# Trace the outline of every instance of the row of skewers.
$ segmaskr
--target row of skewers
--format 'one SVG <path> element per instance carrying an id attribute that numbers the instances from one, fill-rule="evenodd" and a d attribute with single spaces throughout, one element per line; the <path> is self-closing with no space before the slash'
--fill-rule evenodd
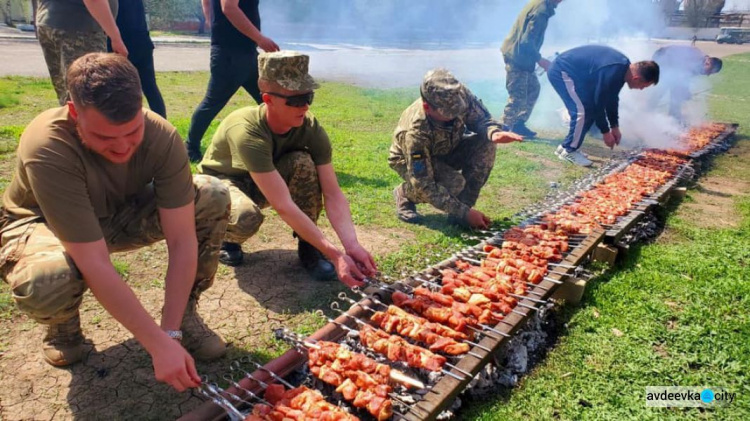
<path id="1" fill-rule="evenodd" d="M 348 314 L 334 302 L 331 308 L 352 320 L 357 328 L 331 320 L 359 340 L 361 347 L 369 354 L 394 363 L 463 380 L 473 375 L 456 367 L 457 358 L 468 357 L 481 358 L 492 350 L 479 344 L 485 335 L 497 339 L 508 335 L 498 328 L 512 312 L 526 317 L 551 291 L 539 284 L 546 280 L 559 285 L 559 279 L 550 278 L 549 274 L 570 275 L 579 268 L 561 263 L 566 255 L 590 233 L 602 226 L 611 226 L 676 174 L 686 162 L 683 150 L 680 154 L 648 149 L 622 171 L 606 177 L 591 189 L 578 195 L 576 200 L 538 218 L 527 225 L 517 226 L 487 240 L 481 247 L 456 254 L 448 267 L 426 272 L 394 285 L 377 284 L 393 304 L 388 304 L 378 297 L 362 295 L 370 299 L 371 306 L 351 299 L 342 293 L 339 298 L 365 310 L 369 316 L 367 320 Z M 379 421 L 394 417 L 394 388 L 426 388 L 422 382 L 343 344 L 321 341 L 309 341 L 285 333 L 285 337 L 307 353 L 310 372 L 321 381 L 334 387 L 337 394 L 356 408 L 361 408 Z M 348 420 L 358 418 L 328 403 L 317 390 L 288 386 L 280 389 L 267 388 L 263 400 L 256 404 L 248 420 L 301 420 L 305 419 Z M 698 134 L 692 145 L 706 144 L 702 139 L 710 135 Z M 716 135 L 717 126 L 705 130 Z"/>

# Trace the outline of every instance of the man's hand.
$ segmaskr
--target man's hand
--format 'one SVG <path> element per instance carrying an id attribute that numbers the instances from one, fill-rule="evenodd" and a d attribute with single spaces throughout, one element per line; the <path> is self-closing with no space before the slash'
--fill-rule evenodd
<path id="1" fill-rule="evenodd" d="M 113 52 L 114 52 L 122 56 L 127 58 L 129 53 L 127 48 L 123 42 L 121 38 L 111 38 L 111 44 Z"/>
<path id="2" fill-rule="evenodd" d="M 603 135 L 603 139 L 605 144 L 612 149 L 613 149 L 617 142 L 613 133 L 613 131 L 611 131 L 604 134 Z"/>
<path id="3" fill-rule="evenodd" d="M 342 283 L 351 288 L 356 286 L 360 287 L 364 286 L 364 281 L 365 275 L 360 271 L 355 262 L 349 255 L 341 253 L 337 258 L 332 260 L 332 263 L 336 269 L 337 274 Z"/>
<path id="4" fill-rule="evenodd" d="M 201 381 L 196 369 L 194 361 L 188 352 L 183 348 L 179 342 L 170 338 L 164 333 L 164 338 L 157 348 L 157 351 L 151 355 L 156 379 L 161 382 L 167 383 L 180 393 L 189 388 L 198 387 Z"/>
<path id="5" fill-rule="evenodd" d="M 521 142 L 523 141 L 523 136 L 511 132 L 503 131 L 497 131 L 492 134 L 491 141 L 497 144 L 504 144 L 514 142 L 514 141 Z"/>
<path id="6" fill-rule="evenodd" d="M 548 60 L 544 58 L 541 58 L 537 63 L 538 65 L 546 71 L 548 71 L 551 64 L 552 63 Z"/>
<path id="7" fill-rule="evenodd" d="M 260 48 L 266 52 L 272 52 L 279 51 L 280 49 L 278 45 L 271 39 L 267 37 L 261 35 L 261 37 L 257 43 L 257 44 Z"/>
<path id="8" fill-rule="evenodd" d="M 619 127 L 613 127 L 612 129 L 611 127 L 611 132 L 614 137 L 616 146 L 617 145 L 619 145 L 622 137 Z"/>
<path id="9" fill-rule="evenodd" d="M 377 267 L 370 253 L 366 250 L 359 244 L 346 250 L 347 255 L 351 257 L 354 261 L 361 272 L 366 276 L 374 276 L 377 272 Z"/>
<path id="10" fill-rule="evenodd" d="M 481 212 L 474 209 L 470 209 L 466 216 L 469 226 L 473 229 L 485 229 L 489 228 L 491 222 L 489 218 Z"/>

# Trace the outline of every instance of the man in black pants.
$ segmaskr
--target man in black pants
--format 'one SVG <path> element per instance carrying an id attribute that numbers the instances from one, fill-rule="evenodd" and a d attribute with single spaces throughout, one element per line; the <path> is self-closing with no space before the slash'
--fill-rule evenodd
<path id="1" fill-rule="evenodd" d="M 119 2 L 119 9 L 116 20 L 123 41 L 129 52 L 128 59 L 137 69 L 141 83 L 142 89 L 151 110 L 165 118 L 166 118 L 166 109 L 164 101 L 156 82 L 153 55 L 154 45 L 150 37 L 145 15 L 143 0 L 128 0 Z M 111 40 L 107 39 L 108 51 L 112 52 Z"/>
<path id="2" fill-rule="evenodd" d="M 202 0 L 203 11 L 207 22 L 211 22 L 212 30 L 211 34 L 210 79 L 205 97 L 193 114 L 188 134 L 187 147 L 190 160 L 196 163 L 202 159 L 202 153 L 200 147 L 202 138 L 211 122 L 241 86 L 245 89 L 258 104 L 262 102 L 258 84 L 257 46 L 267 52 L 279 51 L 279 47 L 274 41 L 260 33 L 259 0 Z"/>

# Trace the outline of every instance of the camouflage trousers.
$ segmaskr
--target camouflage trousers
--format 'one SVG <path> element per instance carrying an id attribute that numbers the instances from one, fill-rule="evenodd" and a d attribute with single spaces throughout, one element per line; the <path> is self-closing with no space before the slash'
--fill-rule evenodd
<path id="1" fill-rule="evenodd" d="M 40 43 L 53 85 L 60 105 L 64 105 L 69 98 L 66 83 L 66 75 L 68 67 L 79 57 L 92 52 L 107 52 L 106 43 L 107 37 L 105 33 L 101 31 L 84 32 L 60 30 L 39 25 L 37 29 L 37 37 Z"/>
<path id="2" fill-rule="evenodd" d="M 68 320 L 77 313 L 87 287 L 80 272 L 64 248 L 60 241 L 41 218 L 32 217 L 8 223 L 2 230 L 0 253 L 0 274 L 11 287 L 12 295 L 19 309 L 40 323 L 53 324 Z M 196 229 L 198 244 L 198 265 L 193 291 L 195 297 L 211 286 L 218 266 L 218 254 L 228 221 L 230 201 L 226 187 L 216 178 L 197 174 L 194 178 L 196 194 L 195 203 Z M 101 222 L 106 242 L 111 253 L 136 249 L 158 242 L 164 238 L 159 220 L 154 191 L 150 188 L 110 218 Z"/>
<path id="3" fill-rule="evenodd" d="M 231 213 L 226 232 L 226 241 L 241 244 L 257 233 L 264 219 L 261 209 L 267 208 L 269 203 L 249 175 L 240 177 L 224 177 L 217 175 L 228 188 L 231 198 Z M 286 183 L 293 202 L 316 224 L 322 210 L 323 204 L 321 187 L 318 179 L 316 167 L 310 155 L 304 152 L 291 152 L 281 157 L 275 164 L 277 170 Z"/>
<path id="4" fill-rule="evenodd" d="M 511 128 L 518 123 L 524 123 L 529 119 L 540 93 L 540 85 L 537 77 L 534 71 L 521 70 L 511 65 L 506 64 L 506 87 L 509 96 L 508 101 L 505 107 L 503 117 L 503 123 Z"/>
<path id="5" fill-rule="evenodd" d="M 486 183 L 494 165 L 496 153 L 496 145 L 488 140 L 486 136 L 474 133 L 463 138 L 456 149 L 446 156 L 433 157 L 431 162 L 436 184 L 442 185 L 451 195 L 470 207 L 475 205 L 480 193 L 481 189 Z M 397 162 L 390 165 L 405 181 L 400 187 L 406 198 L 415 203 L 430 203 L 428 192 L 422 191 L 411 182 L 411 175 L 405 163 Z"/>

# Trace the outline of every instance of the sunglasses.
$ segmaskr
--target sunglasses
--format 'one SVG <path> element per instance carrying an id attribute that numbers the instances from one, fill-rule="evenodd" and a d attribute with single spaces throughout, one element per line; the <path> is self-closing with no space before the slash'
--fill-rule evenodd
<path id="1" fill-rule="evenodd" d="M 306 105 L 311 105 L 313 101 L 314 97 L 314 92 L 296 95 L 285 95 L 277 93 L 271 92 L 264 92 L 270 95 L 286 99 L 286 104 L 287 106 L 300 108 Z"/>

